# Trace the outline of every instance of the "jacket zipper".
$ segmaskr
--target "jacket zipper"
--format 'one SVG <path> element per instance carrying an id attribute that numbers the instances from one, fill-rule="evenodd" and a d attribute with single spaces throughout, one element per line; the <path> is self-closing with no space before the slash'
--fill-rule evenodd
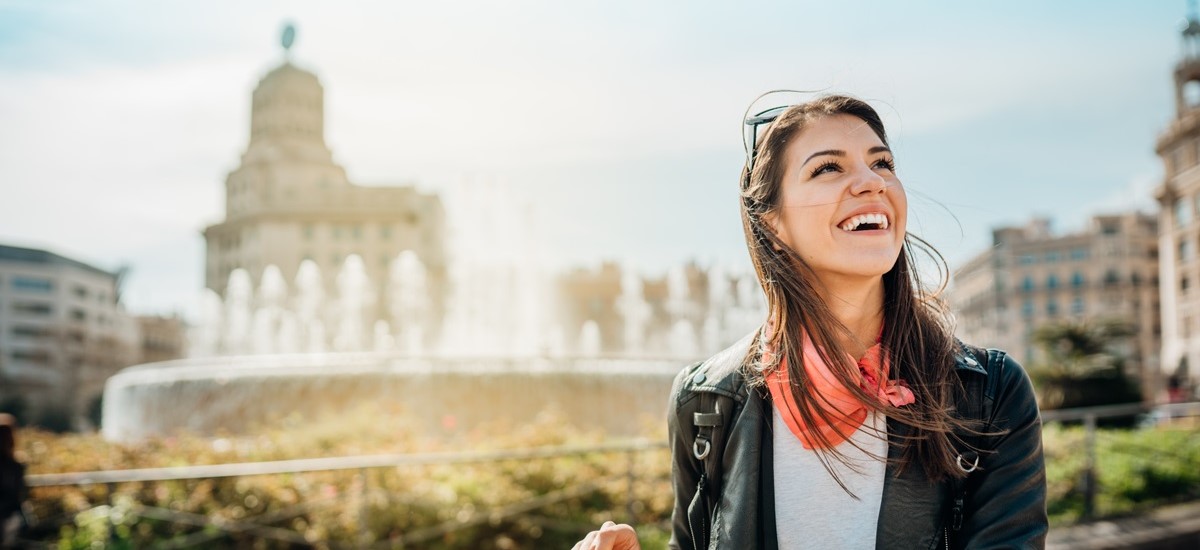
<path id="1" fill-rule="evenodd" d="M 945 550 L 949 550 L 949 531 L 948 527 L 944 527 L 944 538 Z"/>

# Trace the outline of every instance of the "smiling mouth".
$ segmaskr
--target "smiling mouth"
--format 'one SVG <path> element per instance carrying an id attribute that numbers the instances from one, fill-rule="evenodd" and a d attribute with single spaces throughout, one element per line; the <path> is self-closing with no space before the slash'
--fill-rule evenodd
<path id="1" fill-rule="evenodd" d="M 875 230 L 886 230 L 890 225 L 889 221 L 886 215 L 881 213 L 870 213 L 855 216 L 842 223 L 839 227 L 844 231 L 851 232 Z"/>

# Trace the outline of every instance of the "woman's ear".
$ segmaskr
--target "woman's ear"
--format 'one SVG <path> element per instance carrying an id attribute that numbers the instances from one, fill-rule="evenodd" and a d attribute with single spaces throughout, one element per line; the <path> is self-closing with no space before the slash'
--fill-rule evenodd
<path id="1" fill-rule="evenodd" d="M 770 211 L 762 215 L 762 220 L 766 229 L 772 233 L 778 240 L 782 241 L 790 247 L 790 243 L 787 242 L 786 235 L 782 230 L 782 223 L 777 211 Z M 772 243 L 772 248 L 776 251 L 782 251 L 782 248 L 777 244 Z"/>

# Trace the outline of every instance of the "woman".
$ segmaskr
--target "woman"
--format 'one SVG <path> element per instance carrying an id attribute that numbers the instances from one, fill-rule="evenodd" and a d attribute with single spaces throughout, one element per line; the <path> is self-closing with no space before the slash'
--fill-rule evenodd
<path id="1" fill-rule="evenodd" d="M 0 547 L 6 548 L 13 543 L 20 525 L 20 516 L 26 496 L 26 489 L 24 479 L 24 465 L 15 460 L 15 433 L 16 422 L 14 417 L 8 414 L 0 413 Z"/>
<path id="2" fill-rule="evenodd" d="M 1001 351 L 967 347 L 954 339 L 947 314 L 935 295 L 922 289 L 911 255 L 918 246 L 938 255 L 907 231 L 907 201 L 881 119 L 867 103 L 846 96 L 824 96 L 799 105 L 771 110 L 747 120 L 752 136 L 741 184 L 741 210 L 748 249 L 769 305 L 765 327 L 728 349 L 680 373 L 671 395 L 669 420 L 675 494 L 671 548 L 1041 548 L 1046 534 L 1045 479 L 1038 411 L 1029 379 L 1020 366 Z M 575 546 L 580 549 L 638 549 L 633 527 L 607 523 Z"/>

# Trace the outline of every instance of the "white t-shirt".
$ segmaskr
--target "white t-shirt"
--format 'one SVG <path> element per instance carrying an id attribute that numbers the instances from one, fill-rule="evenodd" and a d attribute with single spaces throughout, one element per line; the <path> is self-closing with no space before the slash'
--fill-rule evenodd
<path id="1" fill-rule="evenodd" d="M 776 530 L 780 550 L 811 548 L 874 549 L 887 462 L 866 453 L 845 441 L 836 448 L 861 470 L 856 473 L 832 456 L 828 459 L 843 482 L 858 499 L 847 494 L 821 463 L 816 451 L 805 449 L 798 437 L 789 430 L 777 408 L 773 407 L 773 465 Z M 878 457 L 887 457 L 886 418 L 878 413 L 870 413 L 863 425 L 849 439 Z"/>

